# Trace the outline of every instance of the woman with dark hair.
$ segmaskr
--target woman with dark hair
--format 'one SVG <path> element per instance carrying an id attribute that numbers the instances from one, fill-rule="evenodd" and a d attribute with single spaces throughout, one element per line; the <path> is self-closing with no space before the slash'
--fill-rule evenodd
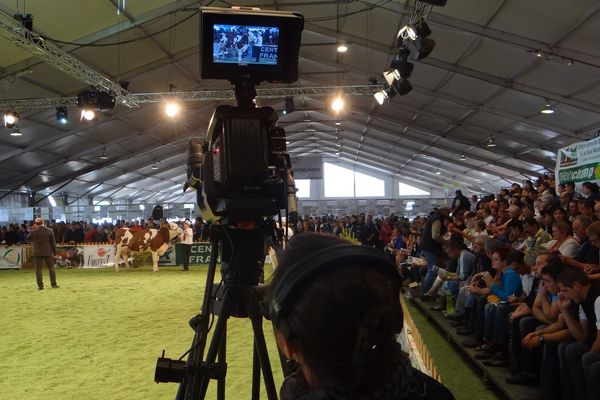
<path id="1" fill-rule="evenodd" d="M 587 199 L 590 199 L 595 201 L 599 201 L 600 199 L 600 188 L 597 183 L 593 182 L 584 182 L 582 185 L 581 190 L 582 196 Z"/>
<path id="2" fill-rule="evenodd" d="M 346 241 L 331 235 L 317 234 L 301 234 L 293 237 L 281 255 L 270 286 L 270 314 L 275 327 L 278 346 L 287 359 L 294 361 L 296 368 L 286 377 L 281 389 L 281 399 L 390 399 L 454 399 L 453 395 L 444 386 L 411 366 L 409 358 L 396 339 L 403 327 L 403 316 L 399 301 L 399 280 L 395 267 L 384 254 L 374 249 L 351 245 Z"/>

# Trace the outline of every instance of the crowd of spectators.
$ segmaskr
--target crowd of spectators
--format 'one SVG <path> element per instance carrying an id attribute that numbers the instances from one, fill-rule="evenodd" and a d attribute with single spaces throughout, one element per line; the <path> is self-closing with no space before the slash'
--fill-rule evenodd
<path id="1" fill-rule="evenodd" d="M 158 228 L 159 222 L 153 220 L 153 217 L 146 220 L 142 219 L 135 219 L 130 221 L 124 220 L 118 220 L 113 223 L 105 223 L 99 224 L 85 221 L 59 222 L 49 222 L 48 225 L 54 232 L 56 244 L 114 243 L 116 229 L 122 227 L 126 227 L 133 231 Z M 30 231 L 30 224 L 22 223 L 24 224 L 11 224 L 0 228 L 0 244 L 8 245 L 27 244 L 26 238 Z M 202 241 L 208 239 L 208 231 L 207 226 L 201 218 L 197 218 L 193 227 L 195 241 Z"/>
<path id="2" fill-rule="evenodd" d="M 451 206 L 435 209 L 425 218 L 408 219 L 394 215 L 373 219 L 371 215 L 308 217 L 300 218 L 296 231 L 329 232 L 386 251 L 394 258 L 406 284 L 419 283 L 421 299 L 433 302 L 432 310 L 444 311 L 450 322 L 465 339 L 462 344 L 476 349 L 476 357 L 489 367 L 510 368 L 511 375 L 506 381 L 511 384 L 537 385 L 539 399 L 597 399 L 600 387 L 600 200 L 598 184 L 585 182 L 577 192 L 573 183 L 559 184 L 557 192 L 552 177 L 545 177 L 534 183 L 514 184 L 494 195 L 467 198 L 458 190 Z"/>

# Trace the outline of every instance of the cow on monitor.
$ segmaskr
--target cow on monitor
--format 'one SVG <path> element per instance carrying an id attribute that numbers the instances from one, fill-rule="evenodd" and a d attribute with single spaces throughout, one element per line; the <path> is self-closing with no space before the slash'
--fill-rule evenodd
<path id="1" fill-rule="evenodd" d="M 159 229 L 147 229 L 136 231 L 131 231 L 130 228 L 120 228 L 116 231 L 115 240 L 116 249 L 115 260 L 115 271 L 119 272 L 119 263 L 124 262 L 126 268 L 129 268 L 129 260 L 137 253 L 148 251 L 152 252 L 153 271 L 158 273 L 158 260 L 168 249 L 172 241 L 176 240 L 180 237 L 182 230 L 176 223 L 170 222 L 163 222 Z"/>

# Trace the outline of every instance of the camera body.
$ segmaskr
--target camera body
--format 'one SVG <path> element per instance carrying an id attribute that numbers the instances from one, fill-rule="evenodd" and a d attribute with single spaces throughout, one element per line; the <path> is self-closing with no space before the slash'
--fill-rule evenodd
<path id="1" fill-rule="evenodd" d="M 190 139 L 188 151 L 188 184 L 197 190 L 197 204 L 204 219 L 213 222 L 225 218 L 232 222 L 252 219 L 256 217 L 273 215 L 287 206 L 289 157 L 287 153 L 284 130 L 275 126 L 278 114 L 270 107 L 244 110 L 237 107 L 219 106 L 215 110 L 209 125 L 206 139 Z"/>

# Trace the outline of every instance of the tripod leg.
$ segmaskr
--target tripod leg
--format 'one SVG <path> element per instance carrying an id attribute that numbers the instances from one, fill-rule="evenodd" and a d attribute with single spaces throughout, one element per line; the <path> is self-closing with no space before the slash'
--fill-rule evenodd
<path id="1" fill-rule="evenodd" d="M 230 295 L 230 291 L 226 291 L 222 301 L 222 309 L 221 313 L 218 317 L 211 342 L 206 355 L 205 364 L 208 368 L 214 364 L 222 342 L 226 340 L 225 334 L 227 321 L 230 315 L 230 309 L 234 300 Z M 208 372 L 201 375 L 199 385 L 195 385 L 192 391 L 192 395 L 189 399 L 204 399 L 210 379 Z"/>
<path id="2" fill-rule="evenodd" d="M 226 362 L 226 344 L 227 330 L 227 326 L 225 325 L 222 336 L 221 343 L 219 350 L 218 357 L 218 362 L 224 366 Z M 225 391 L 226 375 L 218 379 L 217 388 L 217 400 L 225 400 Z"/>
<path id="3" fill-rule="evenodd" d="M 277 392 L 275 386 L 273 375 L 270 363 L 262 326 L 262 318 L 253 318 L 251 319 L 253 327 L 255 346 L 262 371 L 268 400 L 277 400 Z"/>
<path id="4" fill-rule="evenodd" d="M 252 400 L 258 400 L 260 397 L 260 362 L 256 345 L 254 342 L 253 349 L 253 358 L 252 381 Z"/>

